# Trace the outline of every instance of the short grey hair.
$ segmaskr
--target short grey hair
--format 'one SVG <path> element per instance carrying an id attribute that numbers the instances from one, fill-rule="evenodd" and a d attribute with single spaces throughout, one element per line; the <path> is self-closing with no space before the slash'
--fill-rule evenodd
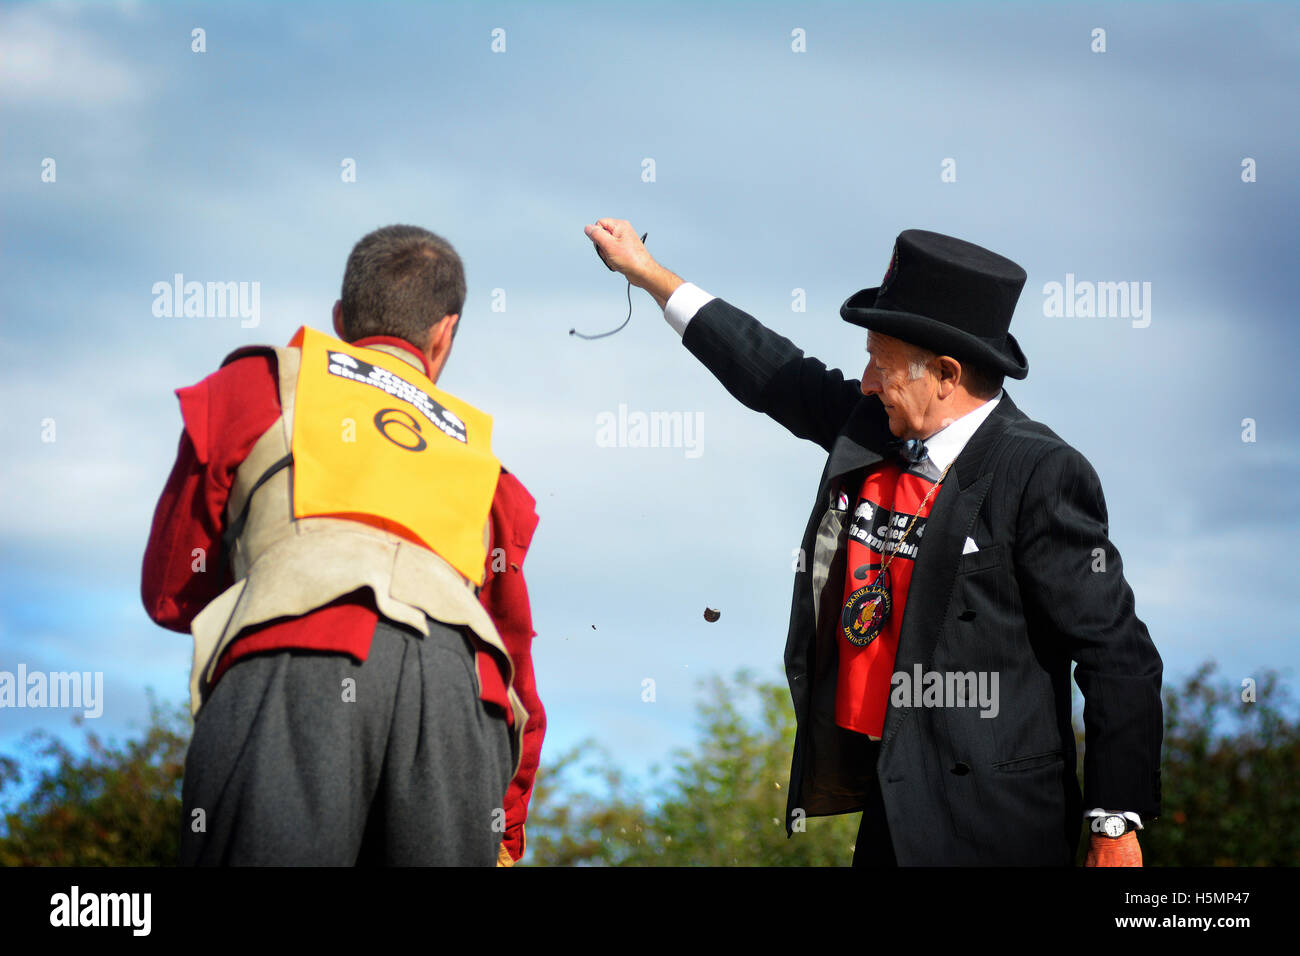
<path id="1" fill-rule="evenodd" d="M 969 393 L 978 398 L 990 399 L 998 394 L 1002 387 L 1004 375 L 972 360 L 958 359 L 962 367 L 962 377 L 963 383 Z M 904 348 L 911 381 L 918 379 L 924 375 L 930 363 L 938 357 L 938 353 L 924 347 L 898 339 Z M 882 334 L 869 329 L 866 348 L 870 351 L 873 337 Z"/>
<path id="2" fill-rule="evenodd" d="M 904 347 L 910 378 L 912 380 L 920 379 L 925 373 L 928 365 L 938 354 L 915 344 L 896 339 Z M 878 336 L 885 335 L 869 329 L 867 339 L 867 350 L 871 351 L 873 341 L 878 340 Z"/>
<path id="3" fill-rule="evenodd" d="M 904 343 L 908 346 L 907 355 L 907 360 L 911 380 L 919 379 L 924 375 L 930 362 L 937 358 L 937 353 L 910 343 Z"/>

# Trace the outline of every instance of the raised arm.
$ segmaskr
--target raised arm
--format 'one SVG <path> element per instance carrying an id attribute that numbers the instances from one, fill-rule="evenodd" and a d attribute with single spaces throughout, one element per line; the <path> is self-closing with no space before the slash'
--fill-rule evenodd
<path id="1" fill-rule="evenodd" d="M 842 372 L 804 354 L 792 342 L 758 322 L 755 318 L 724 301 L 708 295 L 654 261 L 626 220 L 602 219 L 586 227 L 586 233 L 610 268 L 625 275 L 632 284 L 647 291 L 664 310 L 669 323 L 683 335 L 683 343 L 745 407 L 767 414 L 798 437 L 813 441 L 829 451 L 836 437 L 864 397 L 857 380 L 845 378 Z M 883 444 L 889 437 L 886 415 L 876 399 L 870 399 L 873 431 Z"/>

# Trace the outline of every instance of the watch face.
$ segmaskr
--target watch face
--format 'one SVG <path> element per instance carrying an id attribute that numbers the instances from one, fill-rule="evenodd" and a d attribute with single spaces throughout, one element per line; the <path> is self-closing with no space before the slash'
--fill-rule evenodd
<path id="1" fill-rule="evenodd" d="M 1126 831 L 1126 825 L 1124 819 L 1118 816 L 1111 816 L 1106 818 L 1103 824 L 1103 829 L 1106 835 L 1110 837 L 1118 837 L 1123 836 Z"/>

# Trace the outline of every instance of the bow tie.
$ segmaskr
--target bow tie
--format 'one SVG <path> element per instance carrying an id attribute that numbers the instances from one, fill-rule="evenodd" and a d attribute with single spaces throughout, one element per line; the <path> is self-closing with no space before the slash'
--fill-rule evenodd
<path id="1" fill-rule="evenodd" d="M 927 458 L 928 450 L 923 440 L 917 439 L 894 439 L 887 444 L 890 452 L 897 455 L 907 462 L 915 464 Z"/>

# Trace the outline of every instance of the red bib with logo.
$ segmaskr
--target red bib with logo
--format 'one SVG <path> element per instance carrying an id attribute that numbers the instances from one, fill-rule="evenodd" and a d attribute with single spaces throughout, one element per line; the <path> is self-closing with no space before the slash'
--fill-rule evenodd
<path id="1" fill-rule="evenodd" d="M 918 514 L 918 510 L 935 483 L 913 471 L 905 471 L 902 462 L 891 460 L 882 463 L 866 475 L 850 520 L 844 597 L 837 629 L 839 657 L 835 718 L 838 726 L 879 739 L 882 734 L 899 636 L 916 556 L 937 492 Z M 886 576 L 881 576 L 882 559 L 897 547 Z M 888 582 L 888 594 L 882 594 L 880 586 Z"/>

